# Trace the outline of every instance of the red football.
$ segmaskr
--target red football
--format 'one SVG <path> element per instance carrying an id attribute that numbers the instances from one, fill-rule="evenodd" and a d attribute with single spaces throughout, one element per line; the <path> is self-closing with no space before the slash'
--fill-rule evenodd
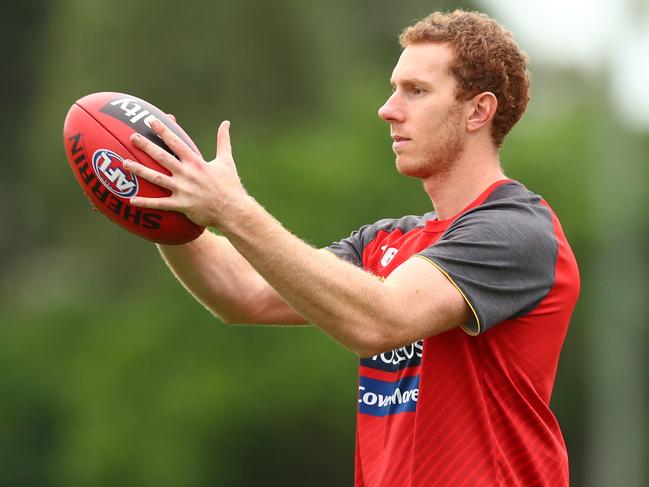
<path id="1" fill-rule="evenodd" d="M 193 240 L 203 232 L 204 228 L 194 223 L 181 213 L 132 207 L 128 201 L 135 195 L 150 197 L 163 197 L 169 195 L 169 191 L 136 176 L 122 167 L 123 159 L 133 159 L 155 170 L 169 174 L 166 170 L 145 153 L 130 144 L 130 137 L 135 131 L 171 153 L 171 151 L 150 127 L 151 120 L 158 119 L 188 144 L 191 149 L 200 154 L 199 150 L 186 133 L 166 114 L 146 101 L 123 93 L 103 92 L 89 95 L 77 100 L 68 111 L 64 124 L 64 145 L 70 166 L 78 182 L 93 206 L 116 224 L 141 237 L 161 244 L 180 244 Z"/>

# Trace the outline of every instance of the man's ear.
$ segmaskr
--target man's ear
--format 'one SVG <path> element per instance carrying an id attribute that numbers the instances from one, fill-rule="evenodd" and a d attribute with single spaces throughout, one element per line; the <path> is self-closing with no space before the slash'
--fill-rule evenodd
<path id="1" fill-rule="evenodd" d="M 474 97 L 471 101 L 472 106 L 472 110 L 467 120 L 467 130 L 470 132 L 474 132 L 485 126 L 487 124 L 492 120 L 496 112 L 498 104 L 498 100 L 494 94 L 490 92 L 482 92 Z"/>

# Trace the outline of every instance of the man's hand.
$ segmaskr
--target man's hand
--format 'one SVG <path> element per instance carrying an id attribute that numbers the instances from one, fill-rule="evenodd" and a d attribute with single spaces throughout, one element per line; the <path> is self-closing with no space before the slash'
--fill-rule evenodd
<path id="1" fill-rule="evenodd" d="M 210 162 L 206 162 L 161 122 L 154 120 L 150 126 L 178 158 L 138 134 L 131 135 L 131 142 L 169 171 L 170 176 L 147 167 L 133 160 L 125 160 L 124 167 L 136 175 L 169 190 L 172 194 L 167 197 L 155 198 L 137 197 L 131 198 L 131 205 L 139 207 L 182 212 L 198 225 L 219 227 L 219 223 L 225 220 L 229 212 L 248 203 L 250 199 L 240 181 L 232 155 L 229 132 L 230 122 L 224 120 L 218 128 L 216 158 Z"/>

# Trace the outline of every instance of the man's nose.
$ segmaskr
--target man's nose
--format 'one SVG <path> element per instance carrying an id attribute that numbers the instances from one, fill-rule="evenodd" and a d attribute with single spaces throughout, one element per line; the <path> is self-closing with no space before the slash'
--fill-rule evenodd
<path id="1" fill-rule="evenodd" d="M 399 105 L 398 101 L 397 92 L 393 93 L 379 109 L 378 112 L 378 116 L 385 121 L 389 122 L 391 121 L 395 121 L 399 122 L 403 120 L 403 112 Z"/>

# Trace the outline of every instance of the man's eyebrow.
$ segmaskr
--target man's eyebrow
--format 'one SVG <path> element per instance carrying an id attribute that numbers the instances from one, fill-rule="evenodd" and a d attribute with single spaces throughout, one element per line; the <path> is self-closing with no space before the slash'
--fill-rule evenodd
<path id="1" fill-rule="evenodd" d="M 424 85 L 428 86 L 432 83 L 429 81 L 418 78 L 406 78 L 399 80 L 395 80 L 394 78 L 390 78 L 389 82 L 392 87 L 398 84 L 405 85 Z"/>

